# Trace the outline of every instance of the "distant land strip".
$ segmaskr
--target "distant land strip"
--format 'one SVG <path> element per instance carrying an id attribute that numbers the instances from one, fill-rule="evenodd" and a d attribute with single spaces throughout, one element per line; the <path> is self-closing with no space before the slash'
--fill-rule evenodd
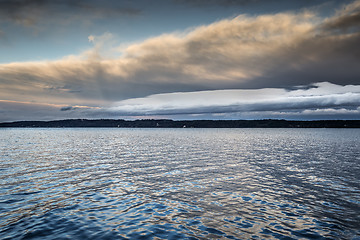
<path id="1" fill-rule="evenodd" d="M 159 120 L 155 119 L 133 120 L 99 119 L 95 120 L 83 119 L 69 119 L 67 120 L 41 121 L 28 121 L 6 122 L 0 123 L 0 128 L 360 128 L 360 120 L 327 120 L 305 121 L 279 120 L 274 119 L 256 120 L 175 120 L 161 119 Z"/>

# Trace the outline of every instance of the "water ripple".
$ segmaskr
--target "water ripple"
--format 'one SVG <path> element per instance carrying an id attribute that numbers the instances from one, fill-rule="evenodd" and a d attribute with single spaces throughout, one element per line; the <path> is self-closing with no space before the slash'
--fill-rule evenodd
<path id="1" fill-rule="evenodd" d="M 360 130 L 327 129 L 104 129 L 0 129 L 0 234 L 3 239 L 104 239 L 323 239 L 355 239 L 360 237 L 360 147 Z"/>

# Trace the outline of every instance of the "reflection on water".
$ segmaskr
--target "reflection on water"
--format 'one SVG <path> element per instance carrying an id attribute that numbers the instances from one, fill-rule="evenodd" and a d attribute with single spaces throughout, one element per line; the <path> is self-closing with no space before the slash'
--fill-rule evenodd
<path id="1" fill-rule="evenodd" d="M 360 129 L 151 129 L 1 129 L 0 135 L 0 236 L 4 239 L 120 239 L 264 239 L 348 239 L 360 237 Z"/>

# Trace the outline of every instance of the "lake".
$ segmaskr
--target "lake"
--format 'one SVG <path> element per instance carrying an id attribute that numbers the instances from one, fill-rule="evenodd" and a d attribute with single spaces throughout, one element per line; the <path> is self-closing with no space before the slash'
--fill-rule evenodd
<path id="1" fill-rule="evenodd" d="M 67 129 L 0 129 L 0 239 L 232 239 L 360 239 L 360 129 L 92 129 L 71 128 Z"/>

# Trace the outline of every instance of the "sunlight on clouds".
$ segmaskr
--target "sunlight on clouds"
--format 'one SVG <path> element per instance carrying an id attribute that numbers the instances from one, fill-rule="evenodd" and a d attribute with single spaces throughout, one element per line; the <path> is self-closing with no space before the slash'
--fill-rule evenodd
<path id="1" fill-rule="evenodd" d="M 170 112 L 216 112 L 221 113 L 223 107 L 228 112 L 262 109 L 262 110 L 289 107 L 309 108 L 313 104 L 318 107 L 336 106 L 344 104 L 358 104 L 358 77 L 360 73 L 358 40 L 360 33 L 357 28 L 352 28 L 360 11 L 360 1 L 356 1 L 337 11 L 334 17 L 323 19 L 317 13 L 305 10 L 298 13 L 292 12 L 254 16 L 243 15 L 196 27 L 183 32 L 168 33 L 126 46 L 121 45 L 122 53 L 115 44 L 113 34 L 106 32 L 102 35 L 88 35 L 88 41 L 94 46 L 78 55 L 71 55 L 55 61 L 19 62 L 0 64 L 0 92 L 2 100 L 46 102 L 50 104 L 106 106 L 118 101 L 118 105 L 110 111 L 134 112 L 145 111 L 150 112 L 165 109 Z M 295 86 L 313 84 L 314 88 L 289 91 L 283 89 Z M 252 88 L 257 90 L 223 90 Z"/>
<path id="2" fill-rule="evenodd" d="M 197 28 L 185 35 L 179 34 L 166 34 L 155 38 L 149 39 L 141 43 L 131 45 L 124 51 L 127 58 L 136 59 L 129 67 L 135 69 L 148 69 L 159 67 L 172 69 L 178 73 L 191 78 L 191 81 L 202 80 L 214 80 L 247 81 L 253 77 L 262 75 L 268 69 L 278 62 L 272 60 L 285 48 L 290 48 L 296 46 L 297 42 L 305 38 L 310 34 L 314 27 L 312 20 L 314 16 L 308 13 L 303 13 L 298 15 L 288 14 L 266 15 L 257 17 L 241 16 L 231 19 L 223 20 L 207 26 L 202 26 Z M 182 81 L 187 81 L 187 79 L 182 79 Z"/>
<path id="3" fill-rule="evenodd" d="M 331 108 L 319 109 L 312 110 L 308 109 L 303 111 L 302 113 L 305 114 L 314 114 L 321 115 L 338 114 L 336 115 L 343 114 L 360 114 L 360 107 L 357 108 L 352 110 L 344 108 L 336 109 Z"/>
<path id="4" fill-rule="evenodd" d="M 104 111 L 117 112 L 120 114 L 135 114 L 146 113 L 150 115 L 173 114 L 184 114 L 219 113 L 241 112 L 264 111 L 272 110 L 277 111 L 296 111 L 298 115 L 303 109 L 312 108 L 346 107 L 351 108 L 360 105 L 360 86 L 340 86 L 328 83 L 317 83 L 315 88 L 300 90 L 287 91 L 283 89 L 267 89 L 245 90 L 226 90 L 206 91 L 182 93 L 175 93 L 151 95 L 145 98 L 138 98 L 121 101 L 117 103 L 112 108 L 103 109 Z"/>

